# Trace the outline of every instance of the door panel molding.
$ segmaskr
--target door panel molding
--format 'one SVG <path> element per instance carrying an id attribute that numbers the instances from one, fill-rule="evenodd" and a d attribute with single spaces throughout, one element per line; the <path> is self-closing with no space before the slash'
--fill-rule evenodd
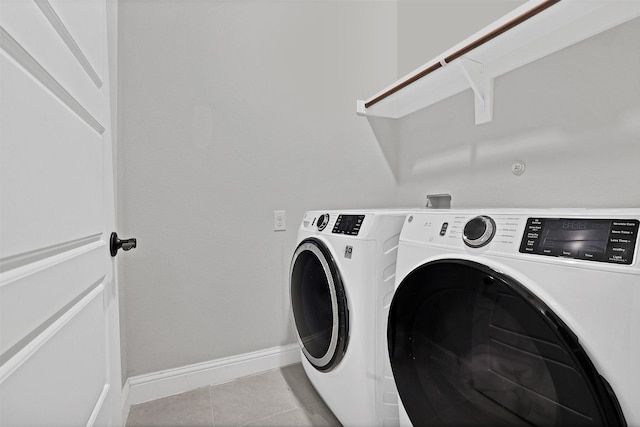
<path id="1" fill-rule="evenodd" d="M 100 284 L 71 309 L 62 316 L 0 368 L 0 399 L 3 403 L 3 410 L 0 414 L 0 425 L 46 425 L 54 421 L 59 425 L 75 425 L 86 424 L 100 399 L 107 381 L 105 368 L 106 364 L 106 333 L 104 319 L 104 285 Z M 50 360 L 57 360 L 56 369 L 51 369 Z M 39 388 L 33 388 L 33 384 L 39 384 Z"/>
<path id="2" fill-rule="evenodd" d="M 2 102 L 0 109 L 3 119 L 3 125 L 0 131 L 3 155 L 0 159 L 0 170 L 2 185 L 0 208 L 3 224 L 0 230 L 0 257 L 4 258 L 32 251 L 100 233 L 103 229 L 104 207 L 105 202 L 102 195 L 104 186 L 105 138 L 90 127 L 6 55 L 0 54 L 2 70 Z"/>
<path id="3" fill-rule="evenodd" d="M 44 330 L 44 331 L 31 341 L 15 355 L 11 359 L 0 365 L 0 385 L 26 362 L 33 355 L 49 341 L 68 324 L 72 322 L 82 310 L 95 300 L 101 303 L 104 290 L 104 285 L 101 283 L 89 293 Z"/>
<path id="4" fill-rule="evenodd" d="M 79 248 L 86 247 L 83 249 L 88 250 L 92 248 L 91 244 L 99 242 L 101 238 L 101 233 L 65 242 L 39 249 L 7 257 L 0 259 L 0 271 L 4 273 L 27 265 L 28 264 L 39 262 L 65 253 L 69 256 L 75 256 L 74 250 Z M 16 279 L 12 276 L 3 276 L 0 280 L 0 287 Z M 60 260 L 54 259 L 48 261 L 51 263 L 56 263 Z M 32 265 L 31 269 L 39 268 Z"/>
<path id="5" fill-rule="evenodd" d="M 15 61 L 33 77 L 44 86 L 89 126 L 99 134 L 102 135 L 106 128 L 73 96 L 19 43 L 0 25 L 0 47 Z"/>
<path id="6" fill-rule="evenodd" d="M 99 90 L 94 82 L 38 5 L 32 0 L 4 1 L 0 18 L 0 25 L 11 38 L 43 69 L 89 113 L 103 127 L 107 127 L 106 122 L 109 118 L 109 106 L 105 102 L 105 94 L 101 89 L 105 87 L 102 76 L 103 85 Z M 81 38 L 72 37 L 79 46 L 85 46 L 83 53 L 89 58 L 93 56 L 102 57 L 106 52 L 106 46 L 100 46 L 106 37 L 99 32 L 104 28 L 104 23 L 94 22 L 96 17 L 86 18 L 87 24 L 93 26 L 92 31 L 82 32 L 65 24 L 71 37 L 80 32 L 83 37 L 96 39 L 96 43 L 89 43 Z M 62 22 L 67 20 L 68 10 L 61 11 L 60 5 L 67 4 L 67 9 L 85 9 L 85 4 L 97 2 L 91 0 L 81 1 L 69 1 L 65 0 L 61 3 L 48 2 L 53 6 Z M 82 22 L 82 13 L 78 10 L 75 21 Z M 103 62 L 98 62 L 98 67 L 94 64 L 94 69 L 98 74 Z M 86 46 L 92 45 L 96 52 L 88 52 Z"/>
<path id="7" fill-rule="evenodd" d="M 2 331 L 3 339 L 2 346 L 2 353 L 0 356 L 0 366 L 17 354 L 39 335 L 43 332 L 101 284 L 103 283 L 105 276 L 104 276 L 89 286 L 69 302 L 61 307 L 60 309 L 49 316 L 50 313 L 55 310 L 56 305 L 52 304 L 44 304 L 43 301 L 39 301 L 38 308 L 44 308 L 45 312 L 30 309 L 30 313 L 26 313 L 24 318 L 15 318 L 19 316 L 5 316 L 13 318 L 7 319 L 2 319 L 3 325 L 8 325 L 13 329 L 9 332 Z M 3 307 L 3 313 L 7 308 Z M 62 297 L 67 297 L 70 295 L 65 295 Z"/>
<path id="8" fill-rule="evenodd" d="M 98 89 L 102 87 L 102 81 L 80 47 L 75 40 L 50 3 L 46 0 L 34 0 L 45 16 L 66 45 Z"/>

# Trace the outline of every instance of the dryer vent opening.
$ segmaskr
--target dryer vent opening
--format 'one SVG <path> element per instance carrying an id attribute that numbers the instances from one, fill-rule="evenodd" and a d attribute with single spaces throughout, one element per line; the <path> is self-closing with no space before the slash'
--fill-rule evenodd
<path id="1" fill-rule="evenodd" d="M 401 399 L 414 425 L 624 425 L 616 400 L 607 391 L 607 387 L 576 340 L 568 339 L 574 334 L 560 332 L 564 325 L 541 300 L 530 294 L 519 283 L 483 265 L 463 260 L 443 260 L 423 265 L 408 275 L 398 288 L 391 307 L 388 334 L 391 365 Z"/>

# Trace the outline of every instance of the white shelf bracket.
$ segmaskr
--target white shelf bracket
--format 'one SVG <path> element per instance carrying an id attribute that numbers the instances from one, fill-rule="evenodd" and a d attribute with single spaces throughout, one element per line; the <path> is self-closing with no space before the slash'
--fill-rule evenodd
<path id="1" fill-rule="evenodd" d="M 475 121 L 476 125 L 487 123 L 493 121 L 493 101 L 494 79 L 488 76 L 485 69 L 484 64 L 472 60 L 461 56 L 456 62 L 474 93 L 475 109 Z"/>
<path id="2" fill-rule="evenodd" d="M 359 116 L 365 116 L 367 115 L 366 111 L 365 102 L 364 100 L 357 100 L 356 109 L 356 114 Z"/>

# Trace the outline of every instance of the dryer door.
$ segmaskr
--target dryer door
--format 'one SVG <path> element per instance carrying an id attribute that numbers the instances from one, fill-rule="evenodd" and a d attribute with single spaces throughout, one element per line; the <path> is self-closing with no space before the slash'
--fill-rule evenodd
<path id="1" fill-rule="evenodd" d="M 388 332 L 388 342 L 393 373 L 402 403 L 414 425 L 613 425 L 625 425 L 617 400 L 606 382 L 597 372 L 573 333 L 542 301 L 511 278 L 480 264 L 464 260 L 451 259 L 427 263 L 416 269 L 399 284 L 390 309 Z"/>
<path id="2" fill-rule="evenodd" d="M 347 302 L 341 277 L 331 253 L 321 241 L 314 239 L 307 239 L 302 242 L 295 251 L 291 264 L 290 281 L 291 301 L 299 343 L 306 358 L 317 370 L 326 371 L 334 368 L 341 360 L 347 347 L 348 335 L 348 317 Z"/>

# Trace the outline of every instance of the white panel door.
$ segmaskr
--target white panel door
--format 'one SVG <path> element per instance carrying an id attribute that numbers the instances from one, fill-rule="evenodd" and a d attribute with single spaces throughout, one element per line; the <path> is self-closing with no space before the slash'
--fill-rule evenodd
<path id="1" fill-rule="evenodd" d="M 0 0 L 0 422 L 1 426 L 67 426 L 120 424 L 121 388 L 118 305 L 113 261 L 109 253 L 109 238 L 115 222 L 112 148 L 110 121 L 105 0 Z"/>

